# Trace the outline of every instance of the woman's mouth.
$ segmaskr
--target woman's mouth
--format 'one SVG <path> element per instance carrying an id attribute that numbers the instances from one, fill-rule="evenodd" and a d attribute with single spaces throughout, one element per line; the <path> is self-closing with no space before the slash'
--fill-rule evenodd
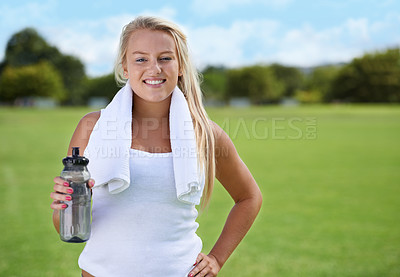
<path id="1" fill-rule="evenodd" d="M 157 80 L 151 79 L 147 79 L 143 81 L 145 83 L 151 85 L 158 85 L 162 84 L 166 82 L 166 79 L 155 79 Z"/>

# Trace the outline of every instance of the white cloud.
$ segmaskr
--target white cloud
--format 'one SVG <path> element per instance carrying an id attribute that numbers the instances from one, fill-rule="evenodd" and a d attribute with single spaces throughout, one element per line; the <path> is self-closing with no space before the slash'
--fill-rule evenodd
<path id="1" fill-rule="evenodd" d="M 4 45 L 12 34 L 27 26 L 31 26 L 37 29 L 40 34 L 51 44 L 59 48 L 63 53 L 73 55 L 79 57 L 86 66 L 87 73 L 92 76 L 110 73 L 113 69 L 114 62 L 116 55 L 119 41 L 119 37 L 123 27 L 137 16 L 145 14 L 149 15 L 158 16 L 168 19 L 173 20 L 176 14 L 176 10 L 167 6 L 162 7 L 158 10 L 144 11 L 137 14 L 120 14 L 104 18 L 91 20 L 69 20 L 59 21 L 55 24 L 50 16 L 56 7 L 54 0 L 47 0 L 49 1 L 36 3 L 34 2 L 19 6 L 0 6 L 0 25 L 7 29 L 9 33 L 0 32 L 0 41 L 4 42 Z M 0 60 L 4 58 L 4 53 L 0 53 Z"/>
<path id="2" fill-rule="evenodd" d="M 370 30 L 373 34 L 375 38 L 379 38 L 380 43 L 393 46 L 393 42 L 398 45 L 400 44 L 400 34 L 399 30 L 400 22 L 400 13 L 396 12 L 390 12 L 383 18 L 379 21 L 371 22 L 370 26 Z"/>
<path id="3" fill-rule="evenodd" d="M 11 6 L 4 4 L 0 6 L 0 19 L 1 25 L 16 24 L 24 25 L 33 21 L 38 21 L 42 22 L 46 20 L 46 16 L 49 12 L 53 10 L 54 6 L 54 0 L 47 0 L 49 1 L 35 2 L 29 2 L 20 6 L 16 5 Z"/>
<path id="4" fill-rule="evenodd" d="M 285 26 L 285 21 L 280 22 L 266 19 L 240 20 L 233 21 L 228 25 L 186 25 L 180 24 L 187 35 L 197 65 L 201 68 L 209 64 L 233 67 L 263 62 L 267 63 L 274 62 L 300 66 L 309 66 L 327 63 L 346 62 L 366 51 L 381 49 L 385 47 L 400 45 L 400 35 L 398 31 L 400 24 L 400 12 L 392 11 L 385 16 L 375 20 L 366 17 L 356 18 L 349 18 L 337 25 L 322 29 L 315 25 L 308 24 L 292 27 Z M 85 63 L 89 76 L 111 73 L 122 27 L 139 14 L 149 14 L 166 18 L 179 23 L 177 10 L 165 5 L 158 10 L 146 11 L 136 14 L 120 14 L 104 18 L 89 20 L 61 21 L 51 17 L 56 6 L 54 0 L 50 0 L 42 4 L 32 2 L 26 5 L 13 7 L 0 4 L 0 28 L 8 32 L 0 32 L 0 40 L 4 45 L 13 32 L 17 31 L 26 26 L 33 26 L 52 44 L 60 48 L 62 52 L 78 56 Z M 262 0 L 202 0 L 201 7 L 212 7 L 214 2 L 222 9 L 242 5 L 261 3 Z M 265 1 L 270 5 L 284 5 L 277 2 L 286 3 L 293 0 L 277 1 L 279 0 Z M 200 5 L 198 0 L 193 0 L 195 4 Z"/>
<path id="5" fill-rule="evenodd" d="M 174 9 L 170 7 L 167 6 L 162 8 L 159 11 L 147 10 L 144 11 L 139 14 L 144 15 L 148 15 L 155 16 L 163 18 L 170 20 L 174 20 L 175 16 L 177 15 L 177 11 Z"/>
<path id="6" fill-rule="evenodd" d="M 223 12 L 234 6 L 247 5 L 260 5 L 267 6 L 275 8 L 281 8 L 286 6 L 294 0 L 193 0 L 191 8 L 197 13 L 195 14 L 206 16 Z"/>
<path id="7" fill-rule="evenodd" d="M 119 38 L 122 28 L 137 16 L 133 14 L 123 14 L 109 17 L 98 20 L 92 21 L 83 20 L 69 24 L 63 24 L 59 26 L 45 28 L 44 32 L 51 42 L 56 45 L 65 53 L 69 53 L 78 56 L 87 66 L 87 72 L 90 76 L 105 74 L 112 72 L 115 59 L 118 50 Z M 150 14 L 148 15 L 158 16 L 172 20 L 176 13 L 174 9 L 168 7 L 164 7 L 159 10 L 150 12 L 145 11 L 140 13 L 140 15 Z"/>
<path id="8" fill-rule="evenodd" d="M 365 41 L 369 40 L 369 28 L 368 19 L 364 18 L 359 18 L 361 19 L 349 19 L 345 24 L 345 28 L 347 28 L 349 35 L 358 37 L 360 39 Z"/>
<path id="9" fill-rule="evenodd" d="M 42 31 L 50 43 L 57 46 L 63 53 L 71 54 L 80 58 L 87 66 L 87 73 L 90 75 L 100 75 L 112 72 L 114 60 L 116 56 L 119 40 L 120 33 L 124 25 L 130 22 L 135 17 L 132 15 L 120 15 L 118 16 L 110 17 L 94 21 L 85 21 L 85 20 L 43 28 Z"/>
<path id="10" fill-rule="evenodd" d="M 297 28 L 285 30 L 282 24 L 276 21 L 264 19 L 247 21 L 239 20 L 226 27 L 217 25 L 197 26 L 182 26 L 188 36 L 190 45 L 196 65 L 200 68 L 210 64 L 234 67 L 263 62 L 268 63 L 277 62 L 289 65 L 302 66 L 312 66 L 325 63 L 347 62 L 356 56 L 362 55 L 367 50 L 381 47 L 372 37 L 393 25 L 393 16 L 380 22 L 370 22 L 364 18 L 350 18 L 340 25 L 318 31 L 312 25 L 304 25 Z M 133 15 L 120 15 L 93 22 L 80 22 L 63 30 L 55 29 L 48 33 L 48 37 L 65 52 L 77 55 L 88 65 L 88 72 L 91 76 L 111 72 L 122 27 L 134 17 Z M 152 13 L 172 20 L 176 13 L 172 9 L 165 8 L 160 10 L 158 14 Z"/>
<path id="11" fill-rule="evenodd" d="M 250 54 L 246 52 L 246 48 L 254 44 L 261 45 L 266 47 L 274 43 L 273 38 L 279 25 L 278 22 L 269 20 L 254 20 L 252 21 L 237 21 L 226 28 L 214 25 L 194 28 L 187 28 L 190 46 L 193 51 L 194 58 L 197 65 L 201 68 L 208 64 L 216 65 L 221 64 L 232 67 L 256 62 Z"/>
<path id="12" fill-rule="evenodd" d="M 395 44 L 400 45 L 400 36 L 394 37 L 387 36 L 387 31 L 399 25 L 384 19 L 381 21 L 371 23 L 365 18 L 360 18 L 354 19 L 350 18 L 340 25 L 335 27 L 318 31 L 308 25 L 286 32 L 280 41 L 280 50 L 274 54 L 274 59 L 279 62 L 287 64 L 302 66 L 311 66 L 326 63 L 348 62 L 354 57 L 362 55 L 367 51 L 381 49 Z M 391 45 L 382 42 L 382 38 L 376 38 L 383 35 L 393 43 Z M 382 33 L 385 29 L 386 33 Z"/>
<path id="13" fill-rule="evenodd" d="M 334 28 L 321 31 L 316 31 L 310 26 L 306 25 L 298 29 L 288 31 L 282 38 L 279 43 L 279 50 L 269 57 L 271 59 L 284 64 L 302 66 L 312 66 L 322 63 L 343 62 L 348 60 L 355 55 L 359 54 L 360 49 L 349 48 L 344 45 L 340 39 L 343 32 L 342 28 Z"/>
<path id="14" fill-rule="evenodd" d="M 276 62 L 296 66 L 313 66 L 326 63 L 348 62 L 353 58 L 366 52 L 389 46 L 400 45 L 400 35 L 395 33 L 400 22 L 400 16 L 392 15 L 379 21 L 371 22 L 365 18 L 350 18 L 336 26 L 320 30 L 310 25 L 305 24 L 296 28 L 287 29 L 279 22 L 267 20 L 237 21 L 227 27 L 215 26 L 210 26 L 188 29 L 190 41 L 197 65 L 201 68 L 208 64 L 233 67 L 263 62 L 268 63 Z M 385 39 L 391 42 L 382 43 Z M 393 33 L 388 36 L 388 31 Z"/>
<path id="15" fill-rule="evenodd" d="M 54 0 L 49 0 L 48 1 L 36 2 L 29 2 L 25 4 L 21 5 L 8 5 L 4 3 L 0 4 L 0 30 L 2 30 L 0 33 L 0 43 L 5 46 L 8 40 L 12 34 L 28 26 L 38 27 L 41 24 L 45 24 L 49 21 L 47 15 L 53 10 L 54 6 Z M 4 56 L 3 48 L 0 52 L 0 60 L 2 60 Z"/>

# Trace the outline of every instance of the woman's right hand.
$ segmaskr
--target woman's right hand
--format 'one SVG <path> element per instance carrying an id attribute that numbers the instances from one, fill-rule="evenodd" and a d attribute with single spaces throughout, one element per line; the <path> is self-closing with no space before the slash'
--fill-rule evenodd
<path id="1" fill-rule="evenodd" d="M 61 177 L 58 176 L 53 179 L 54 183 L 54 190 L 55 191 L 51 192 L 50 197 L 54 200 L 51 204 L 51 208 L 55 210 L 60 210 L 64 209 L 68 206 L 60 201 L 70 201 L 72 198 L 71 194 L 73 193 L 73 189 L 70 186 L 68 182 L 61 178 Z M 92 189 L 94 185 L 94 180 L 90 179 L 88 183 L 88 184 L 91 190 Z"/>

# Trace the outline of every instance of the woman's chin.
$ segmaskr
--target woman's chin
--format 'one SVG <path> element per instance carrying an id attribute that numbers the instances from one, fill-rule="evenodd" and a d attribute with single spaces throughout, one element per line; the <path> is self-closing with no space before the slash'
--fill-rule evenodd
<path id="1" fill-rule="evenodd" d="M 172 94 L 172 93 L 168 95 L 154 95 L 150 96 L 148 95 L 144 96 L 138 95 L 136 94 L 137 98 L 138 97 L 145 102 L 152 103 L 160 103 L 169 100 Z"/>

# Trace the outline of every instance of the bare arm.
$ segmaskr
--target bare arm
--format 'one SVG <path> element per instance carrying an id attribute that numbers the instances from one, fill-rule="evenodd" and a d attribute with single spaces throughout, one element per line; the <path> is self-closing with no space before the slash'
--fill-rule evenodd
<path id="1" fill-rule="evenodd" d="M 93 112 L 84 116 L 79 122 L 71 139 L 68 150 L 68 155 L 71 156 L 72 154 L 72 147 L 80 147 L 80 153 L 82 153 L 86 147 L 91 133 L 97 121 L 100 116 L 100 112 Z M 55 177 L 53 181 L 54 181 L 54 192 L 51 193 L 50 197 L 54 200 L 51 204 L 51 208 L 54 209 L 53 214 L 53 223 L 58 233 L 59 231 L 59 210 L 66 208 L 58 201 L 66 201 L 66 197 L 67 197 L 72 193 L 72 189 L 68 187 L 68 183 L 64 184 L 64 180 L 59 177 Z M 90 179 L 89 185 L 92 186 L 94 185 L 94 181 Z"/>
<path id="2" fill-rule="evenodd" d="M 257 215 L 261 207 L 262 201 L 262 197 L 261 192 L 253 177 L 247 167 L 240 158 L 230 138 L 219 126 L 215 125 L 217 130 L 216 143 L 217 153 L 221 153 L 216 158 L 216 177 L 231 196 L 235 203 L 227 219 L 221 234 L 215 245 L 210 252 L 217 260 L 221 267 L 224 264 L 234 250 L 249 230 Z"/>
<path id="3" fill-rule="evenodd" d="M 217 125 L 213 123 L 214 132 L 216 140 L 216 153 L 219 153 L 216 157 L 216 177 L 231 196 L 235 203 L 230 212 L 220 236 L 207 257 L 201 253 L 196 261 L 197 265 L 191 272 L 192 276 L 202 276 L 202 271 L 207 270 L 207 276 L 215 276 L 249 230 L 257 215 L 261 207 L 262 201 L 262 197 L 261 192 L 250 172 L 239 156 L 229 136 Z"/>

